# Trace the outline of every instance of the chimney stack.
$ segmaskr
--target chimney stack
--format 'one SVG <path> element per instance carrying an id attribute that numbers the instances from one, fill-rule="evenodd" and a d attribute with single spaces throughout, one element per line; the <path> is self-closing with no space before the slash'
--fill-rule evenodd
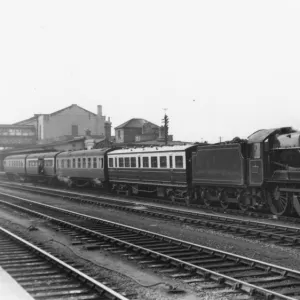
<path id="1" fill-rule="evenodd" d="M 101 116 L 102 116 L 102 105 L 97 105 L 97 113 L 98 117 Z"/>

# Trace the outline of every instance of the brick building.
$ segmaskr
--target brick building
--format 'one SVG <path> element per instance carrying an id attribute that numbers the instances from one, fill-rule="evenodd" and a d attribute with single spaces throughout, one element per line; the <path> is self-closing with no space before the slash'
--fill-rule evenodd
<path id="1" fill-rule="evenodd" d="M 102 115 L 102 105 L 97 105 L 97 114 L 89 111 L 73 103 L 72 105 L 57 111 L 50 114 L 36 114 L 31 118 L 16 123 L 13 125 L 34 125 L 37 132 L 37 137 L 39 142 L 50 142 L 56 140 L 70 139 L 75 137 L 84 136 L 87 130 L 90 132 L 90 135 L 96 138 L 106 138 L 110 141 L 111 133 L 111 126 L 110 117 L 106 121 L 106 117 Z"/>
<path id="2" fill-rule="evenodd" d="M 129 143 L 139 141 L 151 140 L 156 139 L 159 135 L 159 126 L 144 119 L 136 118 L 134 118 L 116 127 L 115 128 L 115 143 Z"/>

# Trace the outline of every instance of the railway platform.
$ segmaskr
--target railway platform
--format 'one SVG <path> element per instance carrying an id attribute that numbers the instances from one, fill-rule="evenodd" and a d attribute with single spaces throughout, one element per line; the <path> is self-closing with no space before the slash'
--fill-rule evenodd
<path id="1" fill-rule="evenodd" d="M 1 299 L 10 300 L 34 300 L 14 279 L 3 269 L 2 269 L 0 265 L 0 297 Z"/>

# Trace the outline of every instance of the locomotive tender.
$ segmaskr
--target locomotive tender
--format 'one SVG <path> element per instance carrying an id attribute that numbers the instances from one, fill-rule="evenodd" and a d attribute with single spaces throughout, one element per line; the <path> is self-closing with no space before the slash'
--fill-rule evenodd
<path id="1" fill-rule="evenodd" d="M 168 198 L 172 201 L 179 199 L 189 203 L 203 203 L 207 206 L 218 204 L 225 209 L 234 204 L 244 211 L 248 209 L 257 209 L 268 206 L 273 214 L 281 215 L 296 212 L 300 217 L 300 133 L 289 127 L 258 130 L 245 140 L 235 139 L 230 142 L 208 145 L 161 146 L 135 148 L 115 149 L 100 149 L 7 156 L 4 161 L 4 169 L 9 179 L 45 180 L 49 182 L 56 180 L 66 183 L 69 187 L 91 185 L 129 194 L 146 193 L 155 196 Z"/>

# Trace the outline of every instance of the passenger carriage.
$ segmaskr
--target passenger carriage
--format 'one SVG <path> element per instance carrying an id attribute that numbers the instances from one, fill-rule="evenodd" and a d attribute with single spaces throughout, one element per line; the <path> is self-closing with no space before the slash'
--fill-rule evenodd
<path id="1" fill-rule="evenodd" d="M 182 146 L 159 146 L 139 148 L 121 149 L 108 153 L 108 173 L 112 189 L 118 192 L 124 192 L 129 195 L 131 194 L 148 193 L 155 196 L 162 197 L 167 197 L 171 200 L 182 199 L 188 202 L 190 194 L 189 185 L 191 181 L 191 161 L 192 151 L 197 147 L 192 145 L 184 145 Z"/>
<path id="2" fill-rule="evenodd" d="M 26 176 L 26 165 L 25 167 L 26 158 L 27 154 L 23 154 L 19 155 L 14 155 L 6 157 L 3 162 L 4 171 L 9 180 L 23 180 Z"/>
<path id="3" fill-rule="evenodd" d="M 108 181 L 107 169 L 107 165 L 106 161 L 107 153 L 111 149 L 106 148 L 104 149 L 98 149 L 86 150 L 63 152 L 58 155 L 56 165 L 57 170 L 58 180 L 65 183 L 70 187 L 75 186 L 82 187 L 90 185 L 98 187 L 103 187 L 107 185 Z"/>
<path id="4" fill-rule="evenodd" d="M 50 185 L 55 179 L 56 181 L 56 167 L 55 162 L 57 155 L 61 152 L 48 152 L 46 153 L 39 153 L 31 154 L 26 157 L 26 177 L 33 181 L 41 181 L 48 182 Z"/>

